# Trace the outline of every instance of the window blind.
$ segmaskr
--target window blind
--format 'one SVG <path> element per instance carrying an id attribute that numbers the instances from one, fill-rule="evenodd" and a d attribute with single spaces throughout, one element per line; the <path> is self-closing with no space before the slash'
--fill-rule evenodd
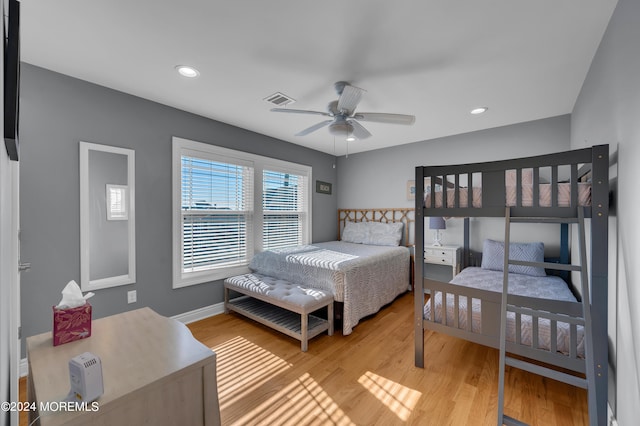
<path id="1" fill-rule="evenodd" d="M 307 208 L 306 197 L 308 181 L 306 176 L 276 171 L 263 170 L 263 207 L 263 249 L 267 250 L 303 244 L 307 223 Z"/>
<path id="2" fill-rule="evenodd" d="M 127 198 L 127 187 L 123 185 L 116 185 L 106 184 L 108 208 L 107 213 L 107 220 L 127 220 L 128 218 L 126 198 Z"/>
<path id="3" fill-rule="evenodd" d="M 253 252 L 250 238 L 252 226 L 253 168 L 246 165 L 215 161 L 182 155 L 182 163 L 181 195 L 182 201 L 182 273 L 200 271 L 221 267 L 248 264 Z"/>

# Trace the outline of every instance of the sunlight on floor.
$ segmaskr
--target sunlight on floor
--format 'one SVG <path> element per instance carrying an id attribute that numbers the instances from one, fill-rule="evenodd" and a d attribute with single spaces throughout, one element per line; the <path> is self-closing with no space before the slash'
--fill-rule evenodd
<path id="1" fill-rule="evenodd" d="M 286 386 L 277 393 L 232 424 L 239 425 L 253 424 L 268 425 L 352 425 L 353 423 L 316 381 L 306 372 L 296 380 Z"/>
<path id="2" fill-rule="evenodd" d="M 290 364 L 268 351 L 239 336 L 238 336 L 212 348 L 217 353 L 217 371 L 218 389 L 220 396 L 220 407 L 223 409 L 267 382 L 274 377 L 291 367 Z"/>
<path id="3" fill-rule="evenodd" d="M 403 421 L 407 421 L 420 398 L 422 393 L 370 372 L 367 372 L 359 378 L 358 382 L 362 385 Z"/>

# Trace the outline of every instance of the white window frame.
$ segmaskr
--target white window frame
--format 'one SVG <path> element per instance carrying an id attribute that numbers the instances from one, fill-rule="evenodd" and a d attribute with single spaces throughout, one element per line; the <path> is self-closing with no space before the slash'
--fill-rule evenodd
<path id="1" fill-rule="evenodd" d="M 307 185 L 305 197 L 307 201 L 306 226 L 303 230 L 303 244 L 311 243 L 312 215 L 312 168 L 309 166 L 258 155 L 230 149 L 177 137 L 173 137 L 172 146 L 172 214 L 173 252 L 173 289 L 202 283 L 220 280 L 236 275 L 249 272 L 248 265 L 253 253 L 262 251 L 262 231 L 263 219 L 262 200 L 263 170 L 278 171 L 307 176 Z M 181 190 L 182 176 L 182 164 L 181 160 L 183 155 L 193 156 L 201 158 L 224 162 L 233 159 L 238 160 L 239 164 L 250 164 L 254 168 L 253 177 L 253 210 L 252 225 L 249 229 L 248 257 L 246 264 L 238 266 L 213 268 L 205 271 L 183 273 L 182 206 Z"/>

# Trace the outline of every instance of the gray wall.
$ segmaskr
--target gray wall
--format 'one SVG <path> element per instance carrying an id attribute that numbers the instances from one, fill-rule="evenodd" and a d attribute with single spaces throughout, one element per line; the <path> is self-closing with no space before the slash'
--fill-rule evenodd
<path id="1" fill-rule="evenodd" d="M 22 65 L 21 96 L 21 260 L 32 263 L 32 269 L 21 276 L 23 337 L 51 330 L 51 307 L 59 302 L 62 288 L 71 280 L 79 281 L 80 270 L 79 225 L 79 140 L 134 149 L 136 157 L 136 237 L 137 282 L 133 285 L 99 290 L 91 300 L 95 319 L 147 305 L 167 317 L 221 302 L 223 298 L 221 281 L 172 290 L 171 141 L 176 136 L 312 166 L 314 179 L 332 183 L 337 188 L 333 156 L 288 143 L 46 70 L 27 64 Z M 313 193 L 313 241 L 335 239 L 337 196 Z M 126 291 L 136 289 L 138 303 L 127 304 Z"/>
<path id="2" fill-rule="evenodd" d="M 617 152 L 617 163 L 610 169 L 614 179 L 613 215 L 610 219 L 609 249 L 609 297 L 610 379 L 609 400 L 620 426 L 638 424 L 638 405 L 640 401 L 640 337 L 640 264 L 637 257 L 640 252 L 640 225 L 637 218 L 640 207 L 640 198 L 637 186 L 640 179 L 640 52 L 640 2 L 636 0 L 619 0 L 606 32 L 601 42 L 572 113 L 572 147 L 579 148 L 589 145 L 608 143 L 612 153 Z"/>
<path id="3" fill-rule="evenodd" d="M 570 117 L 566 115 L 545 119 L 414 143 L 396 147 L 349 155 L 338 159 L 338 208 L 396 207 L 413 207 L 414 202 L 407 199 L 406 189 L 407 181 L 415 179 L 415 167 L 423 165 L 445 165 L 499 160 L 570 150 Z M 550 225 L 541 229 L 539 225 L 519 225 L 513 229 L 513 241 L 539 240 L 545 243 L 548 255 L 557 255 L 559 251 L 559 226 Z M 471 228 L 471 246 L 480 251 L 484 238 L 504 239 L 504 219 L 474 218 Z M 463 244 L 462 219 L 447 219 L 447 228 L 442 235 L 442 244 Z M 433 241 L 433 231 L 426 230 L 426 242 Z"/>

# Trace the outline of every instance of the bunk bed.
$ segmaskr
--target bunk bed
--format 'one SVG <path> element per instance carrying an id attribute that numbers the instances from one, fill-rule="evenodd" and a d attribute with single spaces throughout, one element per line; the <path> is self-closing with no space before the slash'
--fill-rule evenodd
<path id="1" fill-rule="evenodd" d="M 464 217 L 463 266 L 478 265 L 477 257 L 470 247 L 470 217 L 505 217 L 505 236 L 503 241 L 484 241 L 484 249 L 492 250 L 483 257 L 482 266 L 466 268 L 449 283 L 423 278 L 426 265 L 418 261 L 415 265 L 415 366 L 424 368 L 424 330 L 432 330 L 500 349 L 499 408 L 499 423 L 520 424 L 502 414 L 505 363 L 556 379 L 588 388 L 590 424 L 606 424 L 608 354 L 607 309 L 609 170 L 608 145 L 600 145 L 589 148 L 525 158 L 470 164 L 416 167 L 416 193 L 425 197 L 416 196 L 415 259 L 422 259 L 425 251 L 425 217 Z M 537 243 L 519 246 L 509 239 L 511 222 L 560 224 L 560 257 L 553 263 L 543 258 Z M 506 356 L 506 352 L 544 363 L 553 368 L 530 366 Z M 575 248 L 570 253 L 569 228 L 580 243 L 580 256 Z M 590 233 L 590 256 L 587 261 L 584 232 L 587 223 Z M 574 375 L 556 372 L 563 369 L 584 374 L 588 379 L 573 379 Z M 571 284 L 571 271 L 583 284 L 582 290 Z M 558 270 L 563 278 L 546 276 L 551 269 Z M 580 259 L 581 266 L 570 265 L 571 257 Z M 532 252 L 536 255 L 521 257 L 517 254 Z"/>

